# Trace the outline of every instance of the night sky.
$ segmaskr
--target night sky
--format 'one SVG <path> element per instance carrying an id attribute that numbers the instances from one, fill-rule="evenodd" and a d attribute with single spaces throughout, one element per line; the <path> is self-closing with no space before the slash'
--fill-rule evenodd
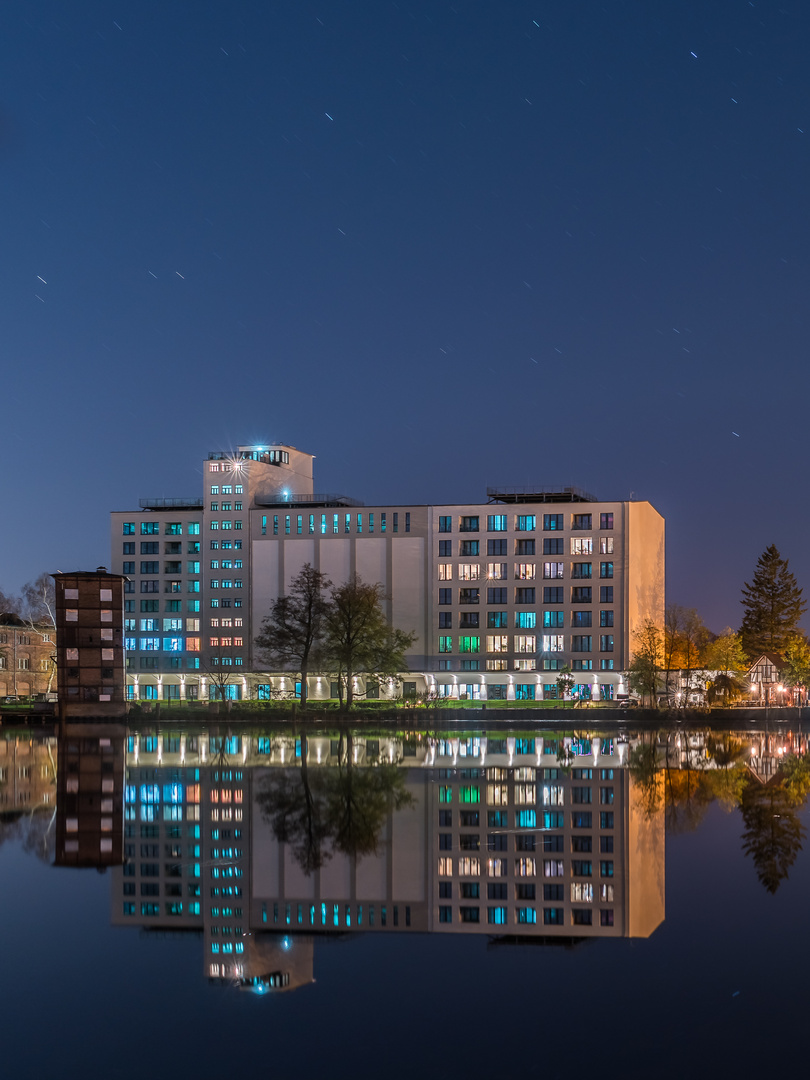
<path id="1" fill-rule="evenodd" d="M 286 442 L 316 455 L 316 490 L 345 492 L 369 503 L 484 501 L 487 484 L 575 484 L 605 499 L 648 498 L 667 518 L 668 599 L 699 607 L 712 629 L 740 622 L 739 590 L 765 546 L 775 541 L 810 594 L 806 476 L 808 224 L 810 137 L 810 7 L 795 0 L 618 0 L 609 4 L 586 0 L 321 0 L 137 0 L 20 0 L 0 6 L 0 140 L 3 516 L 0 586 L 11 592 L 43 570 L 87 568 L 109 561 L 109 510 L 136 507 L 139 497 L 201 495 L 201 462 L 207 451 L 253 442 Z"/>

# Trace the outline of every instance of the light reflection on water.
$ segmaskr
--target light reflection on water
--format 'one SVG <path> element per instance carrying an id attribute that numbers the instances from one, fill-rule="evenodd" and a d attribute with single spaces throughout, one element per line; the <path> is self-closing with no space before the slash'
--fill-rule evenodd
<path id="1" fill-rule="evenodd" d="M 171 986 L 172 1001 L 206 1013 L 210 989 L 252 991 L 255 996 L 289 1000 L 284 1012 L 292 1031 L 305 1024 L 307 1001 L 338 1009 L 347 992 L 362 1000 L 374 985 L 392 1007 L 432 1000 L 438 1016 L 449 1007 L 442 985 L 494 986 L 521 1013 L 551 977 L 561 1001 L 587 1000 L 601 987 L 619 995 L 631 993 L 630 972 L 658 983 L 663 962 L 671 972 L 665 998 L 688 974 L 678 967 L 721 891 L 727 899 L 709 951 L 732 954 L 767 897 L 789 912 L 809 879 L 802 853 L 806 788 L 804 737 L 787 732 L 534 732 L 418 733 L 204 731 L 134 732 L 81 729 L 58 738 L 7 738 L 0 744 L 2 808 L 0 866 L 53 899 L 50 924 L 72 911 L 65 933 L 79 922 L 98 963 L 92 975 L 76 960 L 68 978 L 79 990 L 90 977 L 122 986 L 124 1011 L 138 1013 L 146 960 L 152 979 Z M 40 965 L 38 904 L 16 914 L 25 924 L 30 963 Z M 96 913 L 92 925 L 74 908 L 80 895 Z M 106 867 L 106 883 L 79 867 Z"/>

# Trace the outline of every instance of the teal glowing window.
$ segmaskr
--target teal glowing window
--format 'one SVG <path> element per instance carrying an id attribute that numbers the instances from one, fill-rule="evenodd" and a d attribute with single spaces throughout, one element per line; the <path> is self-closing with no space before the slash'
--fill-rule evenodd
<path id="1" fill-rule="evenodd" d="M 507 530 L 507 515 L 488 515 L 487 520 L 487 531 L 492 532 L 501 532 Z"/>

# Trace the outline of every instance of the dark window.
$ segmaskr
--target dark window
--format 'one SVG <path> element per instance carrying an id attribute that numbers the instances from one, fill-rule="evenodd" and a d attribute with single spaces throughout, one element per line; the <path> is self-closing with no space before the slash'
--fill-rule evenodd
<path id="1" fill-rule="evenodd" d="M 462 516 L 460 520 L 459 531 L 462 532 L 475 532 L 479 531 L 479 516 Z"/>
<path id="2" fill-rule="evenodd" d="M 588 562 L 576 562 L 572 564 L 572 570 L 571 575 L 572 579 L 590 579 L 592 576 L 592 563 Z"/>
<path id="3" fill-rule="evenodd" d="M 460 825 L 467 828 L 478 827 L 480 820 L 480 815 L 479 811 L 460 811 Z"/>
<path id="4" fill-rule="evenodd" d="M 571 594 L 571 603 L 592 603 L 592 587 L 572 587 Z"/>
<path id="5" fill-rule="evenodd" d="M 459 605 L 469 605 L 478 604 L 480 601 L 480 592 L 479 588 L 461 588 L 459 591 Z"/>
<path id="6" fill-rule="evenodd" d="M 450 629 L 453 625 L 453 621 L 452 612 L 439 612 L 439 629 Z"/>
<path id="7" fill-rule="evenodd" d="M 612 530 L 614 527 L 613 520 L 614 516 L 613 513 L 600 513 L 600 530 Z"/>
<path id="8" fill-rule="evenodd" d="M 562 537 L 557 538 L 544 538 L 543 543 L 543 555 L 560 555 L 564 554 L 564 541 Z"/>
<path id="9" fill-rule="evenodd" d="M 612 561 L 608 562 L 600 562 L 600 578 L 613 578 L 614 574 L 614 565 Z"/>
<path id="10" fill-rule="evenodd" d="M 452 810 L 439 810 L 439 826 L 445 828 L 452 828 Z"/>
<path id="11" fill-rule="evenodd" d="M 460 614 L 459 623 L 459 628 L 479 628 L 479 612 L 466 612 Z"/>
<path id="12" fill-rule="evenodd" d="M 460 883 L 459 890 L 460 899 L 480 899 L 480 884 L 477 882 L 466 882 L 464 883 Z"/>
<path id="13" fill-rule="evenodd" d="M 489 539 L 487 542 L 487 556 L 507 556 L 507 539 Z"/>
<path id="14" fill-rule="evenodd" d="M 536 553 L 536 543 L 534 539 L 529 540 L 525 539 L 520 539 L 515 541 L 515 553 L 519 556 L 534 556 Z"/>
<path id="15" fill-rule="evenodd" d="M 592 636 L 588 635 L 572 635 L 571 644 L 571 652 L 588 652 L 592 651 Z"/>
<path id="16" fill-rule="evenodd" d="M 613 627 L 614 623 L 614 614 L 613 610 L 602 610 L 600 613 L 600 627 Z"/>
<path id="17" fill-rule="evenodd" d="M 490 900 L 506 900 L 508 897 L 508 887 L 506 883 L 489 883 L 487 887 L 487 898 Z"/>
<path id="18" fill-rule="evenodd" d="M 514 897 L 518 900 L 529 900 L 534 901 L 536 898 L 536 886 L 533 884 L 516 884 L 515 889 L 516 896 Z"/>
<path id="19" fill-rule="evenodd" d="M 452 516 L 439 516 L 439 524 L 438 531 L 441 533 L 448 533 L 452 531 Z"/>
<path id="20" fill-rule="evenodd" d="M 487 849 L 493 851 L 508 851 L 508 834 L 504 833 L 490 833 L 487 837 Z"/>
<path id="21" fill-rule="evenodd" d="M 559 604 L 564 603 L 564 587 L 543 587 L 543 602 L 546 604 Z"/>
<path id="22" fill-rule="evenodd" d="M 452 588 L 441 588 L 438 590 L 439 594 L 439 605 L 452 605 Z"/>
<path id="23" fill-rule="evenodd" d="M 497 588 L 487 588 L 487 605 L 504 604 L 508 603 L 507 592 L 506 588 L 499 587 Z"/>
<path id="24" fill-rule="evenodd" d="M 534 587 L 529 588 L 521 587 L 515 588 L 515 603 L 519 605 L 534 605 L 536 602 L 536 591 Z"/>
<path id="25" fill-rule="evenodd" d="M 452 899 L 452 882 L 439 882 L 439 897 L 442 899 Z"/>
<path id="26" fill-rule="evenodd" d="M 518 834 L 515 838 L 516 842 L 515 847 L 517 851 L 536 851 L 536 837 L 532 834 Z"/>
<path id="27" fill-rule="evenodd" d="M 574 611 L 571 614 L 571 627 L 591 627 L 592 623 L 592 613 L 590 610 Z"/>
<path id="28" fill-rule="evenodd" d="M 545 514 L 543 518 L 543 527 L 544 531 L 563 531 L 563 514 Z"/>
<path id="29" fill-rule="evenodd" d="M 479 556 L 479 540 L 465 540 L 460 542 L 460 556 Z"/>
<path id="30" fill-rule="evenodd" d="M 508 625 L 507 612 L 503 611 L 489 611 L 487 614 L 487 628 L 506 628 Z M 491 590 L 487 590 L 489 595 Z M 488 597 L 488 603 L 490 602 Z"/>
<path id="31" fill-rule="evenodd" d="M 574 514 L 572 517 L 572 529 L 577 530 L 592 530 L 592 514 Z"/>
<path id="32" fill-rule="evenodd" d="M 465 907 L 463 906 L 459 908 L 459 915 L 461 923 L 477 923 L 480 921 L 479 916 L 479 907 Z"/>
<path id="33" fill-rule="evenodd" d="M 613 595 L 614 597 L 614 591 L 613 586 L 600 586 L 600 603 L 611 604 L 614 602 Z"/>
<path id="34" fill-rule="evenodd" d="M 600 836 L 600 853 L 613 853 L 614 849 L 614 840 L 613 836 Z"/>
<path id="35" fill-rule="evenodd" d="M 452 541 L 448 540 L 441 540 L 439 543 L 439 558 L 447 558 L 452 556 Z"/>

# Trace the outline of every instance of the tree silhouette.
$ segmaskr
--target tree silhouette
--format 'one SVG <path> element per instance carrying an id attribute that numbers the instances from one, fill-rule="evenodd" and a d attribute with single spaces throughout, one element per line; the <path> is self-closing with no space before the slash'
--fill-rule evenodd
<path id="1" fill-rule="evenodd" d="M 805 831 L 796 813 L 784 780 L 772 781 L 764 786 L 752 777 L 743 791 L 741 809 L 744 826 L 742 837 L 744 853 L 752 858 L 759 880 L 770 894 L 775 894 L 781 883 L 787 876 L 802 847 Z"/>
<path id="2" fill-rule="evenodd" d="M 795 633 L 807 605 L 802 596 L 802 591 L 788 567 L 788 561 L 782 558 L 776 546 L 772 544 L 759 557 L 752 582 L 744 584 L 742 603 L 745 611 L 740 630 L 744 648 L 751 660 L 766 652 L 781 654 L 786 647 L 791 634 Z"/>

